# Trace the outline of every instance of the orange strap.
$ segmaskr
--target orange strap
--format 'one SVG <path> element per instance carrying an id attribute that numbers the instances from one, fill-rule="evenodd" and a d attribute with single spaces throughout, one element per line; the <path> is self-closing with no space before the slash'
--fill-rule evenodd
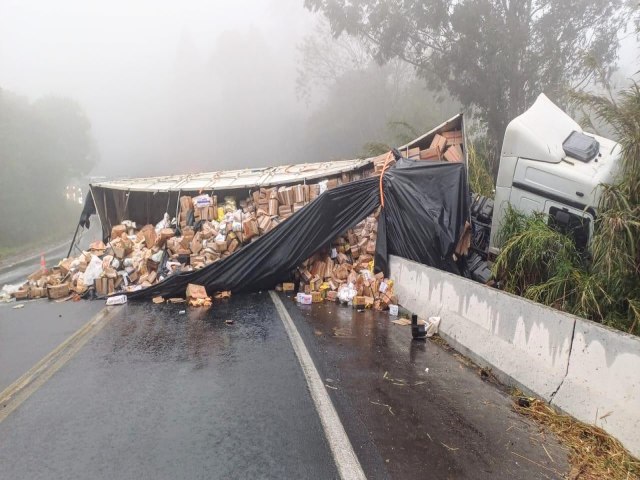
<path id="1" fill-rule="evenodd" d="M 391 157 L 391 151 L 389 151 L 385 160 L 382 171 L 381 170 L 379 187 L 380 193 L 381 205 L 384 209 L 384 204 L 383 183 L 383 177 Z"/>

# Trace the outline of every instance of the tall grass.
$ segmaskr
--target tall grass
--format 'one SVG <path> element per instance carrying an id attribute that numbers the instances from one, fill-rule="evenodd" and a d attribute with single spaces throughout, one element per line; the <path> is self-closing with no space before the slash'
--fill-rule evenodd
<path id="1" fill-rule="evenodd" d="M 473 142 L 468 142 L 468 160 L 469 184 L 472 192 L 488 197 L 493 198 L 494 194 L 494 179 L 490 172 L 486 158 L 480 154 L 478 148 Z"/>

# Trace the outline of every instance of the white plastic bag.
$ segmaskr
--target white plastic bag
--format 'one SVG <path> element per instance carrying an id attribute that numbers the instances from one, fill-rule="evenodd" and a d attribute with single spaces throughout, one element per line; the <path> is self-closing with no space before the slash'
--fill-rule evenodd
<path id="1" fill-rule="evenodd" d="M 14 285 L 5 284 L 0 292 L 0 302 L 7 303 L 17 300 L 10 295 L 19 290 L 23 286 L 18 284 Z"/>
<path id="2" fill-rule="evenodd" d="M 102 264 L 102 260 L 98 257 L 96 255 L 92 255 L 91 259 L 83 275 L 82 279 L 84 284 L 88 286 L 93 285 L 96 279 L 102 275 L 103 271 Z"/>
<path id="3" fill-rule="evenodd" d="M 163 219 L 155 225 L 156 234 L 159 234 L 161 230 L 165 228 L 169 228 L 171 225 L 171 219 L 168 213 L 165 213 Z"/>
<path id="4" fill-rule="evenodd" d="M 436 334 L 438 333 L 439 326 L 441 319 L 440 317 L 429 317 L 427 322 L 426 335 L 427 337 L 431 337 Z"/>
<path id="5" fill-rule="evenodd" d="M 164 252 L 165 251 L 161 250 L 150 256 L 150 259 L 159 264 L 162 260 L 163 258 Z"/>
<path id="6" fill-rule="evenodd" d="M 338 291 L 338 298 L 341 303 L 350 303 L 357 294 L 357 290 L 354 287 L 352 283 L 351 283 L 341 285 Z"/>

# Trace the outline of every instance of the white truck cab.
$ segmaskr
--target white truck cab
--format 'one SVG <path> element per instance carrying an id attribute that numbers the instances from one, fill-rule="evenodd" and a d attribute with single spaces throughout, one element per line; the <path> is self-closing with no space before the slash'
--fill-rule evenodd
<path id="1" fill-rule="evenodd" d="M 497 242 L 499 232 L 508 204 L 524 213 L 541 212 L 547 214 L 556 227 L 574 236 L 578 249 L 587 249 L 591 239 L 600 193 L 599 184 L 613 182 L 618 168 L 621 150 L 619 144 L 611 140 L 585 132 L 576 122 L 542 93 L 528 110 L 510 122 L 505 132 L 497 179 L 489 247 L 490 256 L 498 255 L 500 247 Z"/>

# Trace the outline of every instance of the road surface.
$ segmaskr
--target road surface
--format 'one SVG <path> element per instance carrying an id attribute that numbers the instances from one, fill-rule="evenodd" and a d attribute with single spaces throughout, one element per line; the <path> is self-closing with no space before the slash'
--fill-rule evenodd
<path id="1" fill-rule="evenodd" d="M 303 370 L 284 321 L 269 293 L 235 295 L 207 310 L 176 305 L 135 303 L 113 308 L 77 351 L 61 355 L 52 374 L 24 398 L 0 406 L 13 409 L 4 418 L 0 408 L 0 478 L 129 478 L 133 479 L 206 478 L 339 478 L 341 470 L 332 447 L 332 437 L 314 397 L 307 369 Z M 417 343 L 410 341 L 410 328 L 392 324 L 386 313 L 362 312 L 332 304 L 301 307 L 283 296 L 279 296 L 309 358 L 358 462 L 367 478 L 500 479 L 558 478 L 568 470 L 565 450 L 549 435 L 541 435 L 537 428 L 511 410 L 509 397 L 495 385 L 485 381 L 461 357 L 433 342 Z M 0 357 L 3 367 L 0 390 L 12 383 L 75 329 L 101 313 L 102 302 L 54 303 L 43 300 L 26 303 L 24 308 L 15 311 L 10 305 L 0 305 Z"/>

